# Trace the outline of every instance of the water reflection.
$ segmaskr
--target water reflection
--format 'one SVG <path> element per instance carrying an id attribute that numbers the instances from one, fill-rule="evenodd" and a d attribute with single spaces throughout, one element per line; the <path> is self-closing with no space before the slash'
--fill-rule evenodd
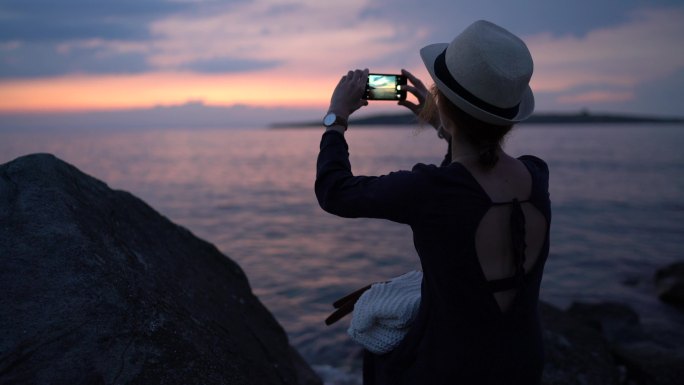
<path id="1" fill-rule="evenodd" d="M 418 268 L 409 228 L 386 221 L 337 218 L 321 211 L 315 200 L 313 186 L 320 131 L 316 130 L 165 130 L 38 133 L 0 132 L 0 163 L 31 152 L 50 152 L 116 188 L 130 191 L 173 220 L 213 243 L 243 267 L 255 292 L 283 324 L 294 343 L 310 362 L 348 364 L 355 362 L 353 343 L 345 336 L 346 321 L 327 329 L 322 322 L 331 310 L 330 303 L 353 289 Z M 554 209 L 551 252 L 541 296 L 561 305 L 576 299 L 592 300 L 609 299 L 638 304 L 645 319 L 672 319 L 654 298 L 649 279 L 654 269 L 681 257 L 684 187 L 684 154 L 680 148 L 684 134 L 679 127 L 659 127 L 656 136 L 651 128 L 641 126 L 588 128 L 535 126 L 518 128 L 506 143 L 511 154 L 537 153 L 552 167 L 551 192 Z M 378 174 L 401 168 L 408 169 L 418 162 L 440 163 L 445 147 L 430 130 L 416 135 L 412 129 L 355 130 L 348 135 L 352 161 L 356 174 Z M 620 283 L 627 279 L 637 283 L 628 287 Z"/>

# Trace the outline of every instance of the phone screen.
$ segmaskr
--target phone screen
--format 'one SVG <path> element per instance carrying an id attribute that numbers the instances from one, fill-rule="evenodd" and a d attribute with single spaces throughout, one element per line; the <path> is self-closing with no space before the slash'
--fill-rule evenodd
<path id="1" fill-rule="evenodd" d="M 368 77 L 364 99 L 371 100 L 402 100 L 406 98 L 406 92 L 405 88 L 406 82 L 406 77 L 402 75 L 388 74 L 378 74 L 370 73 Z"/>

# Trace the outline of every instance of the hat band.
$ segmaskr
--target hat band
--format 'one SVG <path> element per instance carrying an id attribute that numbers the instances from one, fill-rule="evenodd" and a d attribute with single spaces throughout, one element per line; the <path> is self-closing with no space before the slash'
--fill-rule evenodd
<path id="1" fill-rule="evenodd" d="M 495 115 L 508 119 L 512 119 L 518 114 L 519 108 L 519 103 L 512 107 L 508 108 L 502 108 L 489 104 L 471 93 L 458 83 L 452 76 L 448 70 L 445 59 L 445 50 L 435 59 L 435 75 L 449 88 L 471 104 L 483 110 Z"/>

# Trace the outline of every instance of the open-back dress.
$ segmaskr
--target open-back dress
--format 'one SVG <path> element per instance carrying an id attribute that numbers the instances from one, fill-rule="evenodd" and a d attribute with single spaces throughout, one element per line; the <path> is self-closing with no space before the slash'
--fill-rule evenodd
<path id="1" fill-rule="evenodd" d="M 530 195 L 505 202 L 494 202 L 464 165 L 452 162 L 449 152 L 441 166 L 418 164 L 410 171 L 400 171 L 381 176 L 356 176 L 352 174 L 347 144 L 343 135 L 334 131 L 323 133 L 317 164 L 315 191 L 321 207 L 331 213 L 344 217 L 383 218 L 411 226 L 415 245 L 423 270 L 420 308 L 417 317 L 405 338 L 395 350 L 382 356 L 366 352 L 364 358 L 364 385 L 403 384 L 539 384 L 543 366 L 542 332 L 538 311 L 538 298 L 544 264 L 548 256 L 551 213 L 548 185 L 548 168 L 544 161 L 534 156 L 518 157 L 532 177 Z M 505 225 L 515 268 L 510 276 L 488 280 L 478 257 L 477 234 L 479 225 L 490 211 L 503 210 L 508 221 Z M 545 230 L 542 241 L 532 257 L 526 249 L 525 219 L 535 212 L 544 222 Z"/>

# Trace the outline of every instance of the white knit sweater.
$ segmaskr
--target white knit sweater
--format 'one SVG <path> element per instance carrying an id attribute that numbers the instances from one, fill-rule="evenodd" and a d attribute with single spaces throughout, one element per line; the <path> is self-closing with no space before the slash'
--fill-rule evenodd
<path id="1" fill-rule="evenodd" d="M 363 293 L 354 306 L 352 321 L 348 330 L 350 337 L 370 351 L 377 354 L 387 353 L 395 348 L 402 340 L 406 334 L 417 314 L 420 303 L 421 292 L 422 272 L 418 271 L 412 271 L 387 282 L 373 284 L 370 289 Z"/>

